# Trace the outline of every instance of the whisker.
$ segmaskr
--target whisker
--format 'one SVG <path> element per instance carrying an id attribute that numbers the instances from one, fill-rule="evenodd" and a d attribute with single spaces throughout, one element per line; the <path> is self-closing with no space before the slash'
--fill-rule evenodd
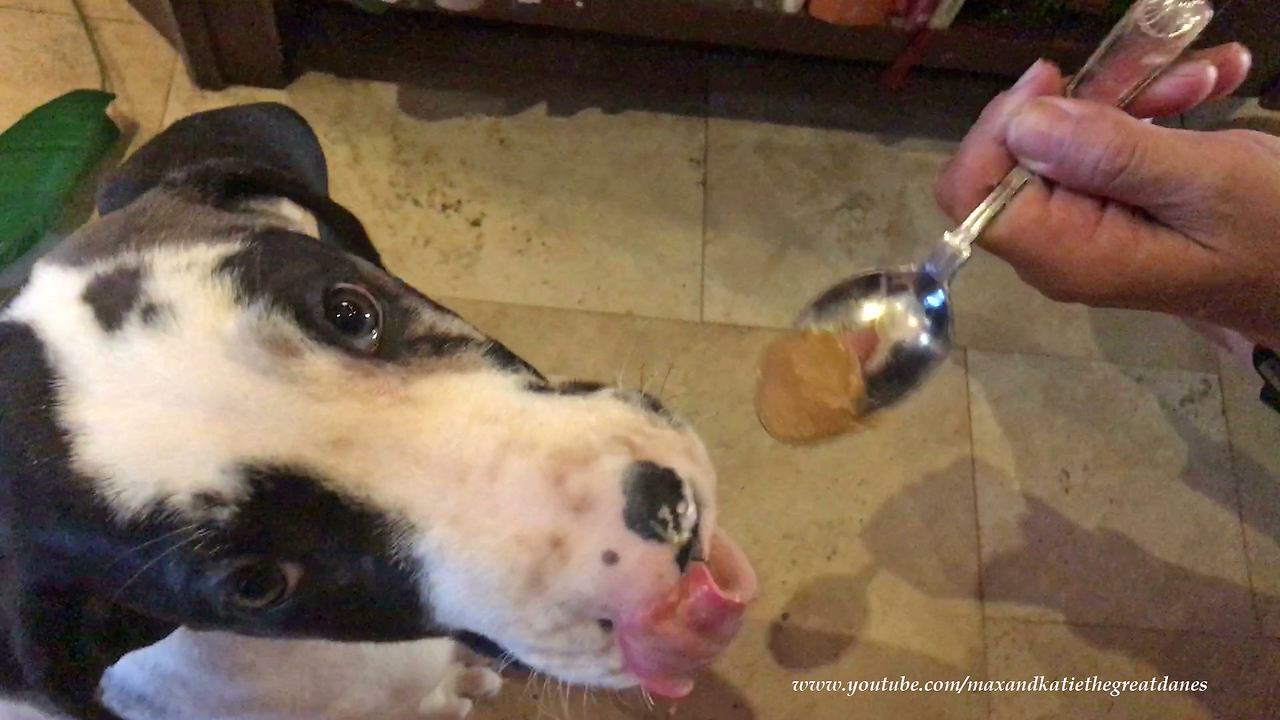
<path id="1" fill-rule="evenodd" d="M 629 363 L 638 340 L 637 336 L 633 336 L 618 373 L 618 377 L 614 387 L 623 388 L 623 383 L 626 369 Z"/>
<path id="2" fill-rule="evenodd" d="M 674 369 L 674 361 L 669 366 L 668 370 L 664 376 L 656 394 L 656 395 L 661 400 L 667 383 Z"/>
<path id="3" fill-rule="evenodd" d="M 186 545 L 198 539 L 198 535 L 192 535 L 178 542 L 148 562 L 115 591 L 110 602 L 114 603 L 120 596 L 128 586 L 144 574 L 147 570 L 156 565 L 159 561 L 182 548 Z"/>
<path id="4" fill-rule="evenodd" d="M 180 533 L 192 530 L 198 527 L 198 523 L 191 523 L 186 525 L 165 533 L 126 550 L 124 554 L 111 562 L 105 569 L 109 569 L 123 560 L 125 556 L 134 554 L 138 551 L 155 544 Z"/>
<path id="5" fill-rule="evenodd" d="M 538 677 L 538 672 L 531 669 L 527 677 L 520 699 L 523 700 L 527 694 L 532 683 Z"/>
<path id="6" fill-rule="evenodd" d="M 649 709 L 652 710 L 655 705 L 654 701 L 651 695 L 647 689 L 641 687 L 641 693 L 643 697 L 646 702 Z"/>

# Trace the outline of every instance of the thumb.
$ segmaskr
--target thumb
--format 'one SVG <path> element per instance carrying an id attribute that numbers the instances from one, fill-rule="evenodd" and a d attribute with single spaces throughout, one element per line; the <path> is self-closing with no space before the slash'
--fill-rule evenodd
<path id="1" fill-rule="evenodd" d="M 1214 163 L 1213 153 L 1198 152 L 1198 134 L 1159 127 L 1134 118 L 1121 111 L 1091 102 L 1054 97 L 1034 100 L 1022 107 L 1011 121 L 1006 134 L 1006 146 L 1024 167 L 1043 177 L 1075 191 L 1154 211 L 1164 208 L 1174 210 L 1202 196 L 1198 183 Z"/>

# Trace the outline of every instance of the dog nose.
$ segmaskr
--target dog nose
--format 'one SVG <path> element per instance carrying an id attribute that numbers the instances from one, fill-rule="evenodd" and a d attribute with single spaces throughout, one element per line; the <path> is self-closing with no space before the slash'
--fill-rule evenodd
<path id="1" fill-rule="evenodd" d="M 682 573 L 692 559 L 696 559 L 699 522 L 699 508 L 689 485 L 675 470 L 647 461 L 640 461 L 632 464 L 628 469 L 624 483 L 624 523 L 628 530 L 645 540 L 672 545 L 676 552 L 676 562 Z"/>

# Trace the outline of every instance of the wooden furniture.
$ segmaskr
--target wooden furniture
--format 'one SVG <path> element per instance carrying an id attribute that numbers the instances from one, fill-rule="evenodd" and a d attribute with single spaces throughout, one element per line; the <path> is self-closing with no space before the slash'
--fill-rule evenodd
<path id="1" fill-rule="evenodd" d="M 132 0 L 141 12 L 181 51 L 192 79 L 203 88 L 217 88 L 238 84 L 280 88 L 303 71 L 319 70 L 347 77 L 406 81 L 445 62 L 463 62 L 516 73 L 537 65 L 544 70 L 635 81 L 696 85 L 704 82 L 715 62 L 747 52 L 785 53 L 805 57 L 892 64 L 912 42 L 910 35 L 887 28 L 853 28 L 830 25 L 809 17 L 711 6 L 691 0 L 543 0 L 535 4 L 490 0 L 478 11 L 464 15 L 424 10 L 391 10 L 377 15 L 334 0 Z M 917 65 L 1017 77 L 1036 57 L 1048 57 L 1072 67 L 1082 61 L 1107 28 L 1092 24 L 1047 28 L 1017 28 L 964 24 L 963 20 L 928 43 Z M 1203 42 L 1244 41 L 1254 52 L 1254 72 L 1241 94 L 1262 97 L 1264 106 L 1280 109 L 1280 3 L 1272 0 L 1218 0 L 1217 15 Z"/>

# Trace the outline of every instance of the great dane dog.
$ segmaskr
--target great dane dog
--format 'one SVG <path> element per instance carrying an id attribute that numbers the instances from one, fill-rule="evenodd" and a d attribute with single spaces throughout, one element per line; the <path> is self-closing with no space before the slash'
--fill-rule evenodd
<path id="1" fill-rule="evenodd" d="M 679 697 L 730 642 L 757 587 L 750 564 L 717 524 L 716 473 L 696 432 L 650 396 L 585 382 L 553 383 L 511 351 L 387 272 L 359 220 L 331 199 L 321 144 L 301 116 L 280 104 L 253 104 L 192 115 L 159 134 L 106 179 L 98 198 L 99 216 L 42 258 L 0 316 L 0 585 L 5 632 L 0 637 L 0 676 L 11 693 L 73 717 L 320 717 L 395 716 L 340 682 L 388 682 L 407 713 L 457 709 L 458 694 L 490 691 L 496 678 L 459 652 L 454 641 L 570 682 Z M 283 685 L 289 697 L 342 690 L 355 708 L 320 710 L 262 696 Z"/>

